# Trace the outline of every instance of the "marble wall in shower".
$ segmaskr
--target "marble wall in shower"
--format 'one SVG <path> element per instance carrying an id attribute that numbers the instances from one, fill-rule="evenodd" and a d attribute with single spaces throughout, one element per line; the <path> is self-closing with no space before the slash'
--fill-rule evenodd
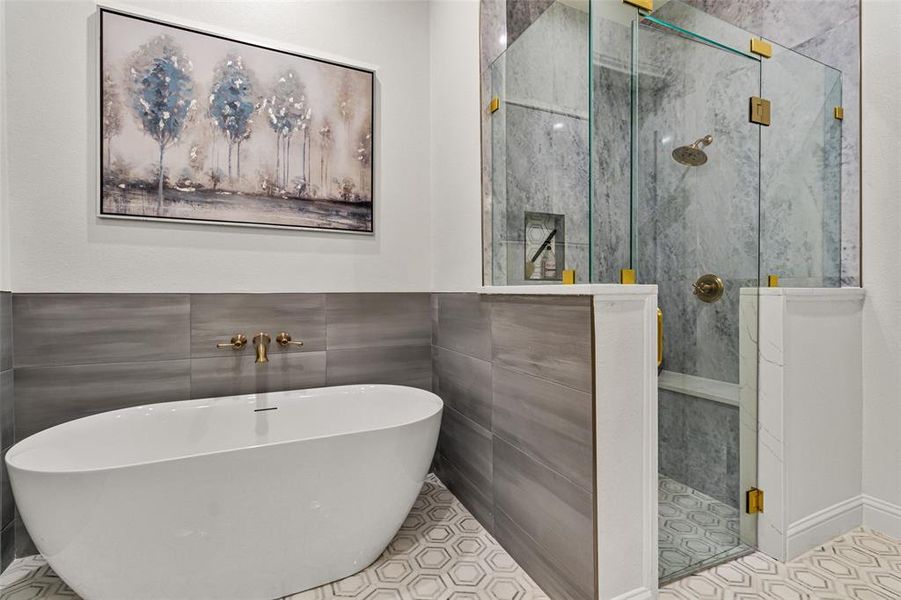
<path id="1" fill-rule="evenodd" d="M 841 285 L 846 286 L 860 286 L 860 258 L 859 254 L 860 224 L 860 7 L 859 0 L 791 0 L 783 2 L 772 2 L 768 0 L 683 0 L 683 1 L 725 21 L 769 39 L 841 71 L 842 95 L 841 103 L 845 117 L 841 127 L 842 152 L 841 165 Z"/>
<path id="2" fill-rule="evenodd" d="M 587 282 L 589 274 L 588 131 L 588 13 L 556 1 L 541 10 L 540 14 L 506 46 L 506 50 L 488 66 L 487 93 L 501 99 L 501 108 L 490 116 L 484 125 L 490 140 L 483 152 L 489 154 L 493 169 L 488 173 L 490 202 L 489 229 L 494 240 L 491 264 L 492 282 L 499 284 L 525 283 L 524 222 L 526 212 L 552 213 L 565 216 L 565 264 L 557 267 L 576 270 L 578 282 Z M 511 15 L 523 10 L 508 7 L 507 31 L 514 24 Z"/>
<path id="3" fill-rule="evenodd" d="M 759 85 L 759 64 L 753 60 L 698 43 L 651 26 L 640 25 L 636 39 L 636 119 L 633 141 L 633 263 L 640 281 L 659 284 L 658 302 L 665 315 L 664 368 L 670 371 L 733 383 L 738 383 L 738 304 L 740 287 L 756 285 L 758 262 L 759 126 L 748 122 L 746 101 L 735 101 L 752 95 Z M 672 150 L 710 134 L 714 141 L 706 150 L 710 160 L 702 167 L 689 167 L 672 160 Z M 702 303 L 693 293 L 692 283 L 705 272 L 719 275 L 725 282 L 725 295 L 716 303 Z"/>

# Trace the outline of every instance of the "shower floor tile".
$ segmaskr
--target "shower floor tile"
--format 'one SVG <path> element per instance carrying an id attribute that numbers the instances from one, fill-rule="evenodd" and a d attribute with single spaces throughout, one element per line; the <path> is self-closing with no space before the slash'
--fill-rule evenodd
<path id="1" fill-rule="evenodd" d="M 289 600 L 368 599 L 424 599 L 549 600 L 546 595 L 444 486 L 434 475 L 429 475 L 405 523 L 384 553 L 371 565 L 356 575 L 315 589 L 288 596 Z M 41 556 L 33 556 L 15 560 L 0 577 L 0 600 L 33 600 L 78 599 L 77 595 L 56 576 Z"/>
<path id="2" fill-rule="evenodd" d="M 662 582 L 670 581 L 733 557 L 749 553 L 751 548 L 741 543 L 739 536 L 739 514 L 738 510 L 673 479 L 659 475 L 658 527 L 659 539 L 659 577 Z"/>

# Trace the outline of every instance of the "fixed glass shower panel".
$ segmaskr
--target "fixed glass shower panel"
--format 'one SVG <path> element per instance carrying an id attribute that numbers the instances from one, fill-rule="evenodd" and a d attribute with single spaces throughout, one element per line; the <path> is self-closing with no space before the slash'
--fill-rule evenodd
<path id="1" fill-rule="evenodd" d="M 773 56 L 762 63 L 761 95 L 771 101 L 771 125 L 761 129 L 761 278 L 776 274 L 782 287 L 840 287 L 841 281 L 841 121 L 836 110 L 842 103 L 841 72 L 774 43 Z"/>
<path id="2" fill-rule="evenodd" d="M 492 249 L 491 282 L 495 285 L 548 284 L 562 282 L 564 270 L 574 270 L 576 283 L 589 282 L 589 171 L 588 14 L 585 9 L 558 1 L 552 4 L 514 40 L 491 66 L 491 122 L 491 223 Z"/>
<path id="3" fill-rule="evenodd" d="M 664 582 L 747 551 L 756 543 L 755 529 L 742 507 L 743 490 L 756 477 L 756 438 L 742 437 L 742 385 L 749 415 L 756 410 L 755 369 L 741 370 L 740 356 L 757 335 L 742 339 L 739 321 L 751 318 L 756 330 L 756 315 L 741 315 L 740 307 L 756 312 L 756 304 L 742 301 L 742 290 L 755 291 L 759 285 L 760 183 L 760 125 L 749 122 L 749 99 L 760 95 L 761 61 L 710 37 L 701 37 L 661 19 L 648 17 L 635 24 L 633 42 L 632 185 L 632 264 L 639 282 L 658 284 L 658 302 L 664 316 L 664 347 L 659 379 L 660 575 Z"/>

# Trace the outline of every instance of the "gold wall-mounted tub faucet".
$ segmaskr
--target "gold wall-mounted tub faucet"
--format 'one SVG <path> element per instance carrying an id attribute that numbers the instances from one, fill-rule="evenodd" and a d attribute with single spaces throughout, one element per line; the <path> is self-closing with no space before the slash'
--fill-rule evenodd
<path id="1" fill-rule="evenodd" d="M 271 341 L 269 334 L 260 331 L 253 339 L 253 343 L 256 349 L 256 358 L 255 362 L 260 364 L 269 362 L 268 355 L 268 347 Z"/>

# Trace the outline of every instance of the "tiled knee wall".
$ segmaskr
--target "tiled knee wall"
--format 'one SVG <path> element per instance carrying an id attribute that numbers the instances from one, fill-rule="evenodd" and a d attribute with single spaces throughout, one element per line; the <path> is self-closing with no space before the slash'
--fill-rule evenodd
<path id="1" fill-rule="evenodd" d="M 15 439 L 19 440 L 53 425 L 99 412 L 149 403 L 218 396 L 357 383 L 392 383 L 431 389 L 431 326 L 429 293 L 377 294 L 13 294 L 12 317 L 16 346 L 12 361 L 15 383 Z M 257 366 L 251 342 L 241 351 L 215 348 L 217 342 L 227 342 L 234 333 L 243 333 L 250 339 L 259 331 L 270 333 L 269 364 Z M 19 521 L 16 542 L 18 556 L 35 553 L 33 544 Z M 281 330 L 304 342 L 303 347 L 280 348 L 273 340 Z M 7 432 L 7 400 L 4 387 L 3 432 Z M 7 518 L 6 495 L 2 514 Z"/>
<path id="2" fill-rule="evenodd" d="M 552 598 L 593 600 L 596 586 L 594 544 L 592 308 L 590 297 L 484 296 L 473 294 L 433 294 L 433 390 L 446 401 L 435 469 L 441 479 Z"/>

